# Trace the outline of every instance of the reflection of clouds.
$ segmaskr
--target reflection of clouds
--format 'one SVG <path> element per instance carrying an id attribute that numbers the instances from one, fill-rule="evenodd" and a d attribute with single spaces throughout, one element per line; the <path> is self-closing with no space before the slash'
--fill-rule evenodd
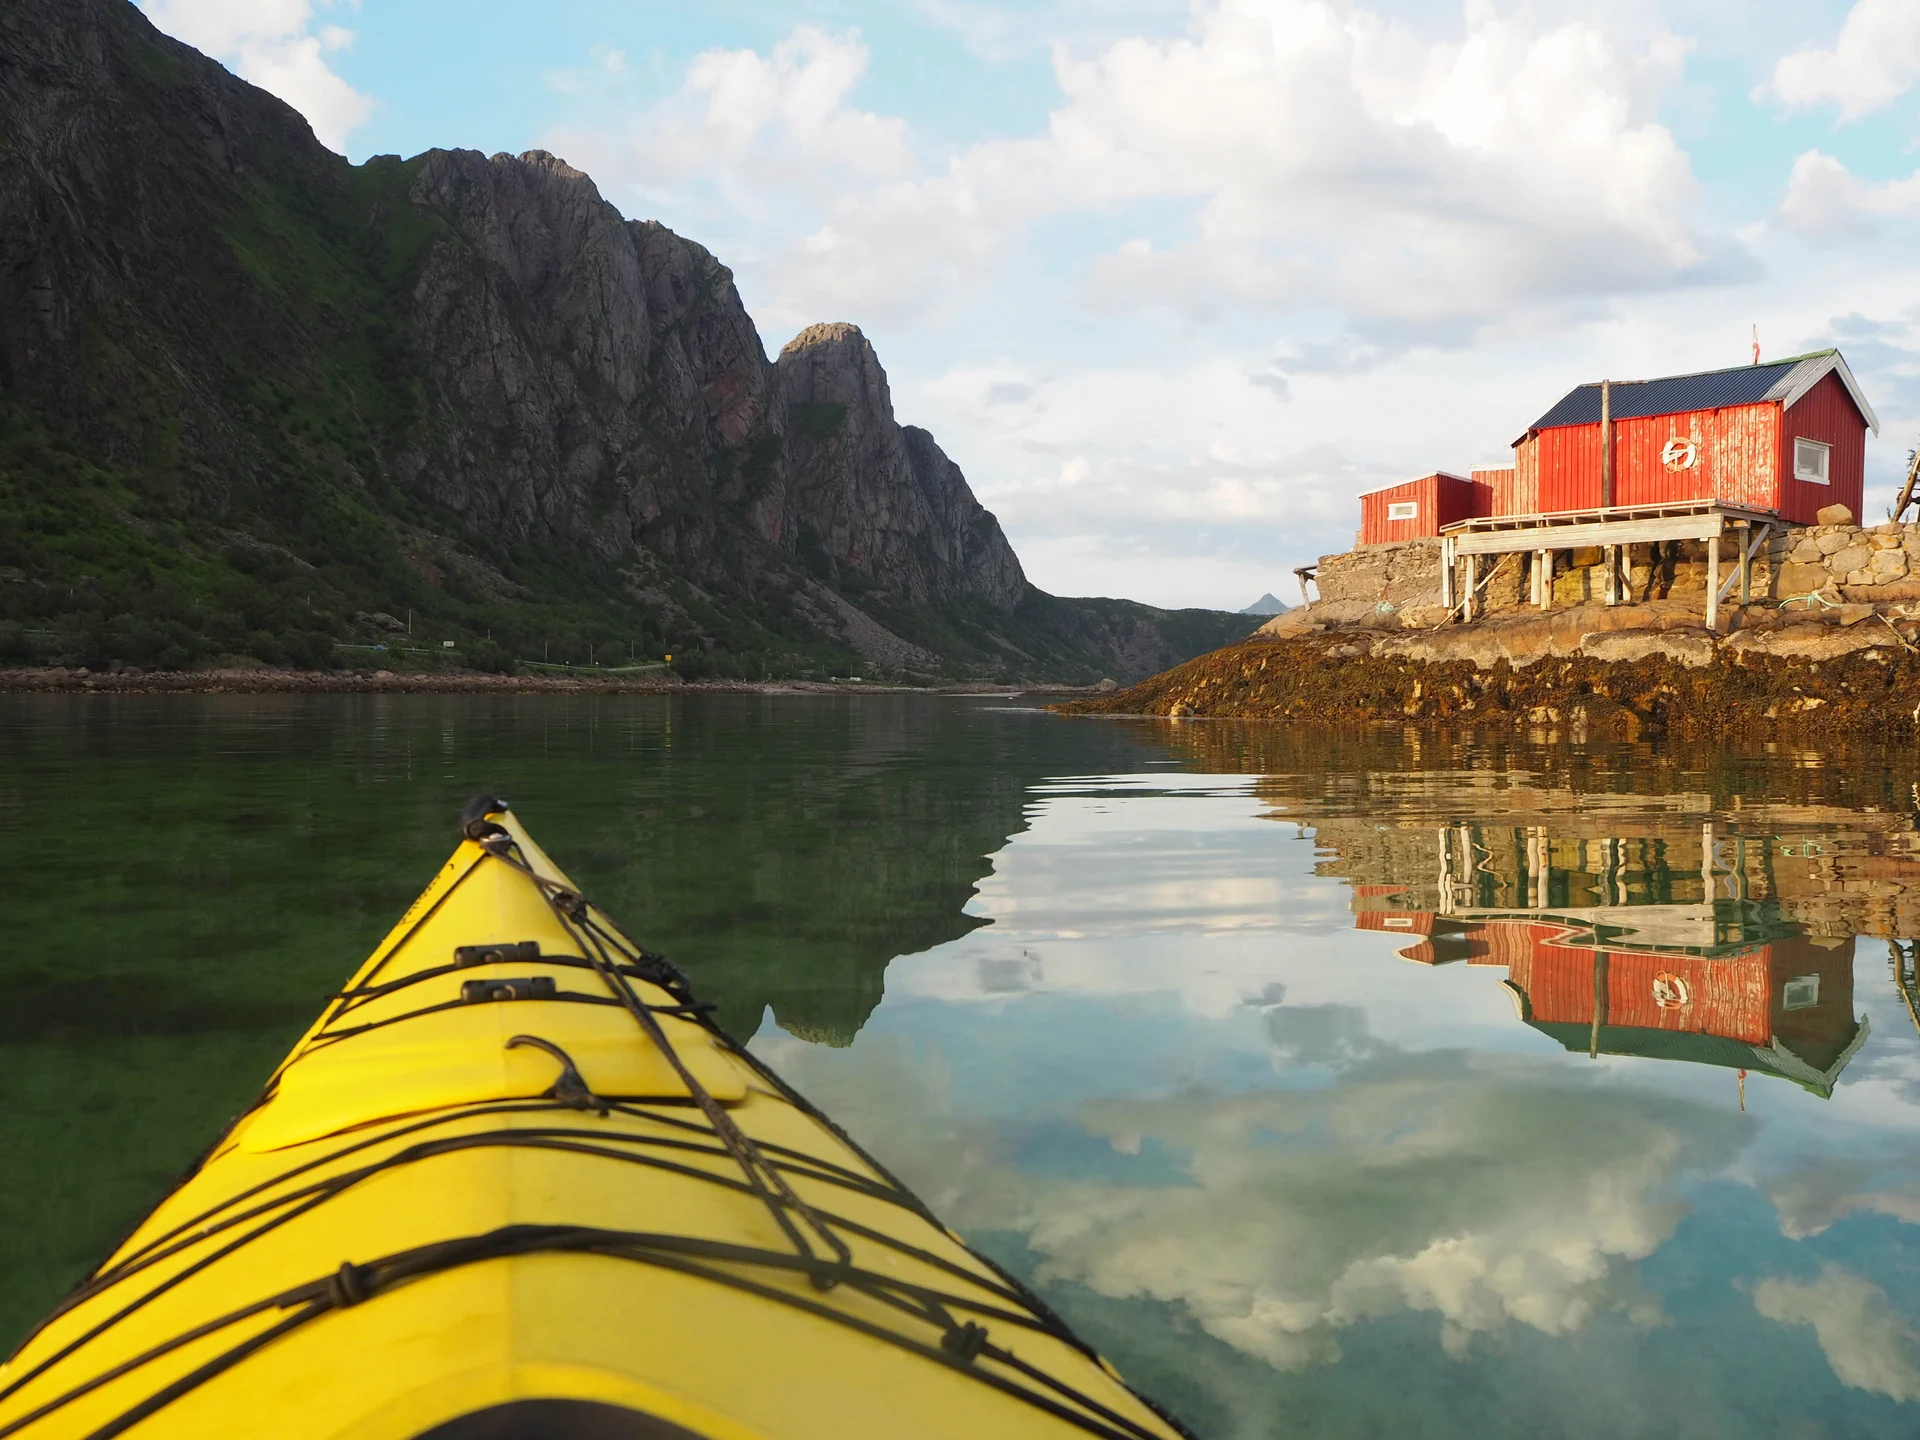
<path id="1" fill-rule="evenodd" d="M 1336 1064 L 1360 1058 L 1370 1047 L 1366 1013 L 1361 1007 L 1338 1004 L 1285 1006 L 1275 1003 L 1266 1012 L 1266 1027 L 1275 1047 L 1276 1059 L 1295 1064 Z"/>
<path id="2" fill-rule="evenodd" d="M 952 1120 L 939 1074 L 911 1061 L 900 1046 L 866 1045 L 832 1064 L 794 1046 L 770 1056 L 964 1231 L 1018 1231 L 1041 1259 L 1042 1280 L 1074 1283 L 1111 1298 L 1147 1298 L 1181 1306 L 1210 1334 L 1281 1369 L 1338 1359 L 1340 1329 L 1407 1310 L 1436 1313 L 1450 1354 L 1515 1322 L 1555 1336 L 1575 1331 L 1600 1312 L 1618 1312 L 1640 1326 L 1659 1323 L 1659 1303 L 1640 1289 L 1633 1264 L 1668 1239 L 1685 1210 L 1672 1193 L 1683 1174 L 1720 1171 L 1736 1151 L 1734 1122 L 1724 1112 L 1654 1095 L 1569 1082 L 1560 1066 L 1535 1061 L 1473 1062 L 1456 1052 L 1406 1054 L 1374 1043 L 1336 1006 L 1282 1025 L 1288 1043 L 1336 1056 L 1372 1047 L 1333 1087 L 1090 1102 L 1078 1112 L 1086 1131 L 1107 1141 L 1117 1160 L 1114 1176 L 1022 1174 L 990 1124 Z M 1147 1145 L 1186 1157 L 1187 1184 L 1130 1181 L 1124 1161 Z"/>
<path id="3" fill-rule="evenodd" d="M 1782 1235 L 1795 1240 L 1821 1233 L 1852 1213 L 1879 1213 L 1910 1224 L 1920 1224 L 1920 1177 L 1910 1170 L 1896 1177 L 1878 1175 L 1871 1164 L 1829 1158 L 1768 1180 L 1761 1186 L 1777 1211 Z M 1890 1188 L 1889 1181 L 1899 1184 L 1900 1189 Z"/>
<path id="4" fill-rule="evenodd" d="M 1149 775 L 1035 787 L 1028 830 L 1012 839 L 980 886 L 972 910 L 1033 937 L 1072 929 L 1077 934 L 1110 937 L 1166 932 L 1213 933 L 1298 929 L 1320 899 L 1327 929 L 1349 924 L 1344 897 L 1329 888 L 1284 880 L 1273 862 L 1274 829 L 1251 794 L 1251 781 L 1220 788 L 1215 777 L 1188 777 L 1213 782 L 1159 794 L 1181 776 Z M 1115 823 L 1114 796 L 1124 796 L 1125 821 Z"/>
<path id="5" fill-rule="evenodd" d="M 1480 1068 L 1443 1055 L 1389 1055 L 1345 1074 L 1338 1089 L 1176 1097 L 1142 1105 L 1105 1102 L 1087 1108 L 1084 1120 L 1096 1134 L 1127 1130 L 1183 1146 L 1191 1153 L 1192 1188 L 1065 1187 L 1029 1195 L 1024 1227 L 1047 1260 L 1043 1273 L 1116 1297 L 1142 1295 L 1183 1304 L 1209 1332 L 1284 1369 L 1337 1357 L 1336 1331 L 1359 1321 L 1410 1309 L 1438 1313 L 1448 1350 L 1461 1354 L 1472 1336 L 1517 1322 L 1551 1334 L 1568 1333 L 1604 1309 L 1650 1324 L 1660 1315 L 1625 1263 L 1647 1255 L 1670 1235 L 1683 1210 L 1669 1195 L 1677 1171 L 1726 1163 L 1733 1145 L 1717 1112 L 1560 1083 L 1532 1063 Z M 1352 1043 L 1352 1035 L 1316 1016 L 1308 1033 Z"/>
<path id="6" fill-rule="evenodd" d="M 1783 1324 L 1811 1326 L 1835 1375 L 1843 1384 L 1904 1401 L 1920 1401 L 1920 1334 L 1892 1308 L 1880 1286 L 1837 1266 L 1828 1265 L 1812 1280 L 1770 1277 L 1753 1285 L 1753 1303 L 1761 1315 Z"/>

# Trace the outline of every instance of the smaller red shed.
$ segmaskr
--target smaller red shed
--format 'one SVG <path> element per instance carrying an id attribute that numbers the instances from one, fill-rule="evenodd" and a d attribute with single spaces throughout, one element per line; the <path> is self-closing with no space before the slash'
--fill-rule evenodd
<path id="1" fill-rule="evenodd" d="M 1359 538 L 1361 545 L 1395 543 L 1423 537 L 1438 537 L 1443 526 L 1487 513 L 1490 492 L 1467 478 L 1444 472 L 1438 472 L 1361 494 L 1362 522 Z"/>

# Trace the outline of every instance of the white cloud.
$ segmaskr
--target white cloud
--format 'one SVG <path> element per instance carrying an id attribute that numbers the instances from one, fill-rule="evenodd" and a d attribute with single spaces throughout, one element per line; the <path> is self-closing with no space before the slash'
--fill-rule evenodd
<path id="1" fill-rule="evenodd" d="M 809 192 L 765 272 L 782 314 L 940 310 L 960 287 L 989 277 L 1012 241 L 1039 220 L 1148 204 L 1180 217 L 1170 240 L 1137 235 L 1092 263 L 1084 278 L 1107 305 L 1162 305 L 1197 316 L 1248 304 L 1281 308 L 1331 304 L 1402 325 L 1477 323 L 1508 305 L 1679 284 L 1712 269 L 1725 245 L 1701 233 L 1694 217 L 1696 187 L 1687 158 L 1655 113 L 1679 77 L 1687 44 L 1658 29 L 1626 42 L 1597 25 L 1572 20 L 1544 30 L 1470 6 L 1458 38 L 1431 44 L 1354 0 L 1196 0 L 1185 36 L 1114 40 L 1084 57 L 1056 44 L 1052 66 L 1063 98 L 1040 135 L 969 145 L 932 168 L 914 167 L 903 122 L 846 105 L 868 57 L 857 39 L 801 27 L 771 52 L 714 51 L 695 60 L 678 95 L 613 136 L 604 130 L 562 132 L 554 145 L 646 195 L 673 198 L 670 185 L 697 182 L 739 208 L 765 210 L 750 180 Z"/>
<path id="2" fill-rule="evenodd" d="M 1920 1401 L 1920 1333 L 1890 1306 L 1886 1292 L 1871 1282 L 1838 1266 L 1828 1265 L 1812 1281 L 1773 1277 L 1755 1283 L 1752 1300 L 1760 1314 L 1781 1324 L 1811 1326 L 1836 1377 L 1846 1385 L 1904 1401 Z"/>
<path id="3" fill-rule="evenodd" d="M 1873 1168 L 1858 1162 L 1825 1157 L 1818 1163 L 1769 1179 L 1762 1188 L 1776 1209 L 1782 1234 L 1796 1240 L 1819 1234 L 1848 1216 L 1859 1213 L 1879 1213 L 1909 1224 L 1920 1225 L 1920 1176 L 1911 1171 L 1882 1177 L 1876 1186 Z"/>
<path id="4" fill-rule="evenodd" d="M 1920 7 L 1907 0 L 1858 0 L 1847 17 L 1832 48 L 1807 47 L 1779 60 L 1769 81 L 1756 89 L 1753 98 L 1795 108 L 1835 105 L 1842 122 L 1856 120 L 1900 98 L 1920 77 Z"/>
<path id="5" fill-rule="evenodd" d="M 348 135 L 371 116 L 375 102 L 348 84 L 328 63 L 328 55 L 352 46 L 353 32 L 338 25 L 317 23 L 315 0 L 141 0 L 142 10 L 157 28 L 231 66 L 238 75 L 284 100 L 304 116 L 323 145 L 343 152 Z M 330 8 L 333 0 L 318 0 L 321 8 Z"/>
<path id="6" fill-rule="evenodd" d="M 1061 55 L 1055 65 L 1069 104 L 1053 117 L 1054 146 L 1092 203 L 1183 196 L 1197 203 L 1194 239 L 1147 254 L 1115 252 L 1096 270 L 1095 285 L 1117 301 L 1158 298 L 1181 307 L 1220 303 L 1336 303 L 1352 314 L 1405 321 L 1481 319 L 1509 302 L 1672 283 L 1708 258 L 1691 218 L 1696 187 L 1685 154 L 1654 116 L 1661 95 L 1679 79 L 1685 44 L 1657 30 L 1628 48 L 1597 26 L 1572 21 L 1541 32 L 1473 6 L 1459 38 L 1433 44 L 1349 0 L 1224 0 L 1196 8 L 1190 35 L 1174 41 L 1125 40 L 1088 62 Z"/>
<path id="7" fill-rule="evenodd" d="M 817 197 L 852 184 L 863 185 L 908 171 L 913 162 L 904 121 L 857 108 L 849 98 L 867 69 L 869 52 L 855 29 L 836 35 L 802 25 L 765 55 L 751 50 L 709 50 L 693 59 L 678 90 L 662 102 L 634 110 L 612 125 L 558 127 L 543 143 L 595 175 L 605 192 L 617 198 L 628 192 L 680 219 L 678 212 L 788 231 L 784 219 L 795 211 L 817 216 Z M 619 109 L 629 81 L 624 56 L 601 50 L 591 68 L 551 77 L 556 87 L 569 94 L 590 93 L 607 108 Z M 832 262 L 833 236 L 816 231 L 811 248 Z"/>
<path id="8" fill-rule="evenodd" d="M 1920 170 L 1904 179 L 1875 184 L 1860 179 L 1838 159 L 1814 149 L 1800 155 L 1795 162 L 1780 209 L 1781 219 L 1794 229 L 1817 236 L 1873 234 L 1877 218 L 1920 216 Z"/>

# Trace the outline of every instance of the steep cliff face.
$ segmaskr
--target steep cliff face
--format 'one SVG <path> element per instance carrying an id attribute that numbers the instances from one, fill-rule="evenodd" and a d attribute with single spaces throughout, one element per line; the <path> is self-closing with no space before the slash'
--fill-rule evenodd
<path id="1" fill-rule="evenodd" d="M 858 665 L 922 672 L 1076 676 L 1134 671 L 1141 650 L 1030 587 L 1004 534 L 930 435 L 898 424 L 877 355 L 853 325 L 812 326 L 770 362 L 725 265 L 659 224 L 625 220 L 586 176 L 552 155 L 439 151 L 351 166 L 319 145 L 297 113 L 154 30 L 126 0 L 17 0 L 0 11 L 0 576 L 0 650 L 121 653 L 150 664 L 225 652 L 319 664 L 342 642 L 385 640 L 369 618 L 412 610 L 466 652 L 646 655 L 670 652 L 733 673 L 830 672 Z M 1160 613 L 1137 607 L 1132 624 L 1166 640 Z"/>
<path id="2" fill-rule="evenodd" d="M 778 440 L 781 415 L 769 365 L 727 270 L 703 249 L 658 225 L 626 222 L 585 175 L 542 151 L 516 157 L 435 151 L 420 157 L 406 195 L 415 209 L 439 222 L 409 294 L 409 330 L 430 384 L 429 419 L 395 457 L 400 480 L 434 496 L 474 529 L 514 543 L 550 532 L 589 545 L 615 561 L 642 549 L 684 559 L 702 556 L 726 518 L 717 505 L 745 506 L 748 526 L 774 541 L 786 522 Z M 757 446 L 765 454 L 757 487 L 749 463 Z"/>
<path id="3" fill-rule="evenodd" d="M 799 542 L 815 544 L 836 562 L 865 573 L 912 603 L 934 603 L 976 597 L 1000 609 L 1012 609 L 1030 588 L 1016 558 L 993 516 L 977 502 L 958 467 L 943 453 L 928 432 L 896 423 L 885 373 L 868 339 L 853 324 L 811 325 L 783 348 L 777 362 L 779 388 L 788 410 L 793 500 Z"/>

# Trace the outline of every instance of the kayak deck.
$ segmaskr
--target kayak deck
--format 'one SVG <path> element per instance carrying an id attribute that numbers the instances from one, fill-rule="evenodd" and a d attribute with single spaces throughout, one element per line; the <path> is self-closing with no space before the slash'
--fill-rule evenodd
<path id="1" fill-rule="evenodd" d="M 13 1436 L 200 1436 L 268 1430 L 282 1437 L 465 1440 L 542 1437 L 1106 1436 L 1137 1440 L 1185 1433 L 1127 1387 L 1036 1298 L 940 1225 L 918 1200 L 778 1078 L 711 1024 L 675 969 L 628 941 L 496 802 L 472 818 L 454 856 L 200 1164 L 0 1370 L 0 1440 Z"/>

